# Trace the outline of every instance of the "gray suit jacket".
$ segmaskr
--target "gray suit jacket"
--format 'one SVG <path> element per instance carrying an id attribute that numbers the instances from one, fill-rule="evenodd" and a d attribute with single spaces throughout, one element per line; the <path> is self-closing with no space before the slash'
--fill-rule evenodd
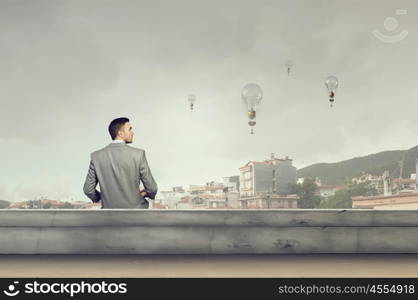
<path id="1" fill-rule="evenodd" d="M 88 172 L 83 189 L 84 193 L 94 202 L 99 202 L 101 199 L 102 208 L 148 208 L 148 201 L 140 195 L 139 185 L 142 182 L 149 198 L 154 199 L 157 192 L 157 185 L 152 175 L 146 159 L 144 150 L 132 147 L 124 143 L 110 143 L 109 145 L 91 154 L 91 159 Z M 96 188 L 98 183 L 100 187 L 100 193 Z"/>

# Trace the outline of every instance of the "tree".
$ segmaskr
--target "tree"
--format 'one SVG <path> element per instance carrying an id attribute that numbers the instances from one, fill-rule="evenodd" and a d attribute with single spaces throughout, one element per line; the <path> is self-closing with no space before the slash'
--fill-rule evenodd
<path id="1" fill-rule="evenodd" d="M 47 202 L 42 205 L 43 209 L 50 209 L 52 207 L 51 203 Z"/>
<path id="2" fill-rule="evenodd" d="M 335 195 L 330 197 L 326 200 L 321 202 L 320 208 L 329 208 L 327 209 L 336 208 L 352 208 L 352 197 L 363 196 L 373 196 L 378 194 L 378 192 L 368 181 L 361 183 L 357 184 L 353 183 L 346 188 L 342 190 L 336 192 Z"/>
<path id="3" fill-rule="evenodd" d="M 352 208 L 352 202 L 349 191 L 348 189 L 344 189 L 338 191 L 332 196 L 327 199 L 323 200 L 320 205 L 320 208 L 326 209 L 339 208 Z"/>
<path id="4" fill-rule="evenodd" d="M 302 184 L 292 184 L 289 186 L 292 194 L 297 194 L 299 198 L 298 203 L 298 208 L 318 208 L 321 201 L 321 197 L 317 193 L 318 188 L 315 181 L 315 178 L 311 177 L 306 177 Z"/>

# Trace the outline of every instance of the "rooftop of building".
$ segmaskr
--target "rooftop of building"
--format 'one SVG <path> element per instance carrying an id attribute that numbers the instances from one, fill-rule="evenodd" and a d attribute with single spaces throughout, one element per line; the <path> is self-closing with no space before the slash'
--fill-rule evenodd
<path id="1" fill-rule="evenodd" d="M 278 158 L 272 157 L 271 159 L 262 161 L 250 161 L 246 163 L 243 167 L 239 168 L 240 170 L 244 168 L 245 168 L 251 164 L 268 165 L 272 165 L 274 162 L 279 161 L 293 161 L 287 156 L 284 158 Z"/>
<path id="2" fill-rule="evenodd" d="M 366 196 L 364 196 L 352 197 L 353 202 L 354 201 L 360 201 L 385 199 L 396 198 L 403 198 L 414 197 L 418 197 L 418 192 L 414 192 L 412 193 L 405 193 L 390 195 Z"/>
<path id="3" fill-rule="evenodd" d="M 394 180 L 393 178 L 393 183 L 403 183 L 412 184 L 416 183 L 416 179 L 407 178 L 403 178 L 399 179 L 400 178 L 395 178 Z"/>

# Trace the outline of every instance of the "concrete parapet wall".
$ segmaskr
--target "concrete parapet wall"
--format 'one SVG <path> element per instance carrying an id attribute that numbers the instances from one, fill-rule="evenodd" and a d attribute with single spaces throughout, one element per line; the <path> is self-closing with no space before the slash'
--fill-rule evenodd
<path id="1" fill-rule="evenodd" d="M 63 210 L 0 210 L 0 254 L 268 254 L 303 253 L 418 253 L 418 210 L 395 211 L 383 210 L 264 210 L 128 210 L 120 209 L 98 210 Z"/>

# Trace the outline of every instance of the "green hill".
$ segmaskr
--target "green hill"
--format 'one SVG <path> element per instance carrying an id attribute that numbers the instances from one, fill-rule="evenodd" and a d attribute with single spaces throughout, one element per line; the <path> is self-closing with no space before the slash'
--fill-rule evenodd
<path id="1" fill-rule="evenodd" d="M 418 145 L 408 150 L 404 150 L 386 151 L 361 157 L 351 159 L 335 163 L 322 163 L 314 164 L 298 170 L 298 177 L 314 176 L 320 178 L 323 184 L 338 185 L 343 184 L 352 178 L 358 176 L 363 172 L 372 174 L 373 175 L 381 175 L 385 170 L 389 170 L 389 173 L 392 178 L 398 178 L 400 172 L 399 161 L 404 159 L 403 178 L 409 178 L 411 173 L 416 173 L 416 160 L 418 157 Z"/>

